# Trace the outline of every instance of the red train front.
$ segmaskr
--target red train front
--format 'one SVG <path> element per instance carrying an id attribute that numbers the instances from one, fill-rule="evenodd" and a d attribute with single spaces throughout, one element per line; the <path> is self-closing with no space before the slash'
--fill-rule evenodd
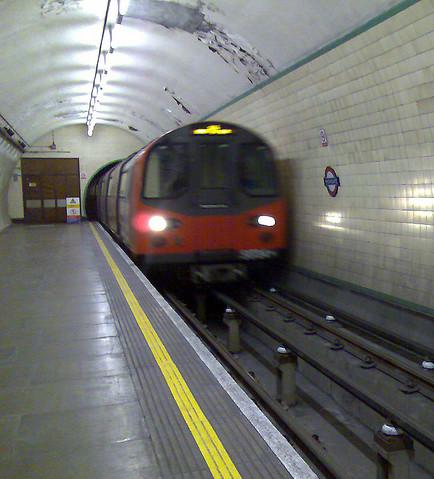
<path id="1" fill-rule="evenodd" d="M 145 267 L 177 266 L 189 272 L 193 278 L 208 281 L 227 281 L 246 276 L 248 264 L 275 258 L 286 248 L 286 213 L 283 200 L 280 195 L 272 151 L 263 140 L 253 133 L 241 127 L 225 123 L 202 122 L 179 128 L 160 137 L 134 156 L 118 164 L 101 177 L 96 185 L 98 219 L 116 236 Z"/>

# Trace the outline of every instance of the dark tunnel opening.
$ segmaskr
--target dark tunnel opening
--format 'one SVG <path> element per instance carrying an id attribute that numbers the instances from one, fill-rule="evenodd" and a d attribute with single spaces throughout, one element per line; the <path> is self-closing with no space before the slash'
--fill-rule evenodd
<path id="1" fill-rule="evenodd" d="M 117 164 L 123 160 L 115 160 L 105 165 L 98 170 L 93 176 L 89 182 L 86 187 L 85 194 L 85 210 L 88 221 L 93 221 L 97 219 L 96 189 L 97 184 L 100 177 Z"/>

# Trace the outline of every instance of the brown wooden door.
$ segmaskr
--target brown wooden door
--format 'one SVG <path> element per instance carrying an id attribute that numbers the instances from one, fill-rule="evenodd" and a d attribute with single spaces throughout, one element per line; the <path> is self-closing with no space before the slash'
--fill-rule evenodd
<path id="1" fill-rule="evenodd" d="M 25 221 L 31 223 L 47 223 L 66 222 L 66 197 L 80 197 L 79 166 L 79 159 L 22 159 L 23 183 L 23 196 Z"/>

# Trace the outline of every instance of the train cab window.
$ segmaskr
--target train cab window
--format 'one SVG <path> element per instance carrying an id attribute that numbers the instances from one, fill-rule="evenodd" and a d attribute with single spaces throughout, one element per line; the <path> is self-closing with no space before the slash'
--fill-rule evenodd
<path id="1" fill-rule="evenodd" d="M 200 185 L 199 185 L 201 189 L 224 189 L 229 187 L 228 182 L 229 176 L 228 172 L 229 150 L 229 144 L 213 144 L 209 143 L 200 145 L 200 159 L 199 163 L 200 173 L 199 171 Z"/>
<path id="2" fill-rule="evenodd" d="M 239 170 L 241 186 L 246 193 L 252 196 L 273 196 L 278 194 L 275 168 L 272 159 L 271 153 L 268 147 L 256 144 L 242 144 L 240 147 L 240 155 Z"/>
<path id="3" fill-rule="evenodd" d="M 143 196 L 146 198 L 171 198 L 176 197 L 185 192 L 188 186 L 188 165 L 187 146 L 184 144 L 174 144 L 169 146 L 163 145 L 158 146 L 152 150 L 148 159 L 147 164 L 144 185 Z"/>

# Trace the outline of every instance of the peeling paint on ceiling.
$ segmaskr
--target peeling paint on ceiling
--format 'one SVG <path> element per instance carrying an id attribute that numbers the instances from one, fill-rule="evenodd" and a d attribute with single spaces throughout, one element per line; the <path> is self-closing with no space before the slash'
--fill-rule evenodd
<path id="1" fill-rule="evenodd" d="M 164 92 L 168 93 L 177 105 L 179 107 L 180 107 L 183 112 L 189 115 L 191 115 L 191 113 L 190 109 L 185 106 L 184 101 L 180 98 L 177 97 L 175 92 L 170 90 L 166 87 L 164 87 Z"/>
<path id="2" fill-rule="evenodd" d="M 135 1 L 127 13 L 130 17 L 157 24 L 169 29 L 178 29 L 191 34 L 198 40 L 207 46 L 210 51 L 218 56 L 238 74 L 244 74 L 252 85 L 270 77 L 270 75 L 276 71 L 271 61 L 265 58 L 241 36 L 230 33 L 222 26 L 207 20 L 203 10 L 217 11 L 216 7 L 206 5 L 204 1 L 198 1 L 197 6 L 183 5 L 175 1 L 151 0 Z"/>
<path id="3" fill-rule="evenodd" d="M 317 2 L 301 0 L 236 0 L 130 0 L 128 9 L 117 31 L 119 35 L 103 97 L 98 106 L 97 124 L 111 124 L 135 132 L 144 142 L 172 128 L 200 118 L 279 72 L 398 4 L 402 0 L 327 0 L 327 13 L 317 6 Z M 29 143 L 57 128 L 71 124 L 85 124 L 90 100 L 108 0 L 0 0 L 0 63 L 2 67 L 0 82 L 0 112 Z"/>
<path id="4" fill-rule="evenodd" d="M 128 16 L 160 25 L 168 29 L 176 29 L 183 30 L 189 33 L 193 33 L 203 30 L 208 30 L 212 27 L 205 21 L 205 16 L 201 9 L 204 3 L 199 1 L 196 7 L 185 5 L 175 1 L 153 0 L 145 0 L 141 1 L 133 1 L 128 10 Z"/>
<path id="5" fill-rule="evenodd" d="M 82 0 L 44 0 L 41 4 L 41 16 L 44 17 L 51 15 L 59 15 L 67 13 L 72 10 L 78 10 L 81 6 Z"/>
<path id="6" fill-rule="evenodd" d="M 198 40 L 205 44 L 211 52 L 216 54 L 226 63 L 230 65 L 237 73 L 244 74 L 251 84 L 256 84 L 270 77 L 276 71 L 271 61 L 261 57 L 261 55 L 256 49 L 247 44 L 245 40 L 241 38 L 237 39 L 235 35 L 231 35 L 222 30 L 215 28 L 207 32 L 198 32 Z"/>

